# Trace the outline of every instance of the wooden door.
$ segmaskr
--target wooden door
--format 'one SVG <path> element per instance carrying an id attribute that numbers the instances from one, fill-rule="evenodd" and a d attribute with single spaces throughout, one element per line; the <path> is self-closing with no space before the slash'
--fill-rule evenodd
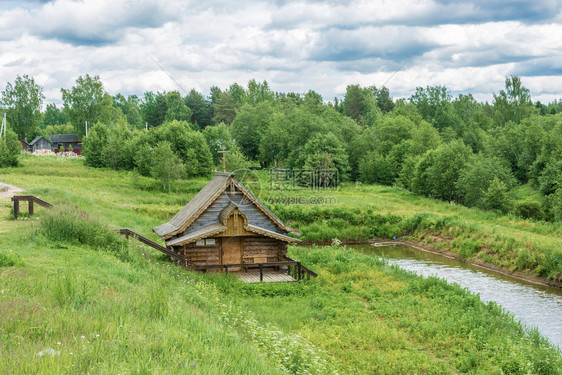
<path id="1" fill-rule="evenodd" d="M 241 237 L 222 237 L 222 264 L 242 264 L 241 241 Z M 236 271 L 234 268 L 232 271 Z"/>

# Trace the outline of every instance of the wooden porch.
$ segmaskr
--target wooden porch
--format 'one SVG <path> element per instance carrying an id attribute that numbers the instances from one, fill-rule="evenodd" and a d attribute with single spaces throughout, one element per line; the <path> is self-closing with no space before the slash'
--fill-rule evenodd
<path id="1" fill-rule="evenodd" d="M 285 272 L 270 270 L 266 270 L 260 275 L 259 271 L 238 272 L 232 274 L 236 274 L 243 281 L 249 283 L 257 283 L 264 282 L 268 283 L 273 282 L 293 282 L 298 281 Z"/>
<path id="2" fill-rule="evenodd" d="M 228 273 L 232 273 L 240 277 L 244 281 L 251 283 L 256 282 L 278 282 L 299 281 L 305 279 L 309 279 L 312 277 L 317 277 L 317 274 L 303 265 L 299 262 L 285 256 L 285 261 L 261 263 L 224 264 L 202 265 L 198 265 L 195 269 L 203 272 L 216 271 Z"/>

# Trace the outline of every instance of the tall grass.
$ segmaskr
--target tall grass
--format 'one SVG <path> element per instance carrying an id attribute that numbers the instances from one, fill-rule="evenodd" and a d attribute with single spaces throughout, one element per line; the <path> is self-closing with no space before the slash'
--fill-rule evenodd
<path id="1" fill-rule="evenodd" d="M 42 216 L 37 229 L 37 234 L 44 236 L 47 240 L 58 243 L 66 243 L 83 244 L 98 249 L 118 251 L 124 247 L 126 242 L 115 233 L 108 230 L 105 226 L 98 222 L 89 218 L 87 214 L 79 209 L 78 207 L 64 204 L 59 204 L 52 209 L 45 212 Z"/>
<path id="2" fill-rule="evenodd" d="M 29 233 L 11 233 L 0 242 L 0 249 L 7 242 L 14 244 L 14 249 L 21 252 L 25 265 L 0 269 L 0 373 L 13 374 L 95 373 L 230 374 L 248 373 L 273 374 L 283 373 L 277 363 L 260 354 L 235 328 L 225 326 L 213 312 L 218 303 L 196 287 L 202 276 L 189 274 L 174 265 L 143 257 L 138 249 L 119 239 L 118 248 L 125 246 L 124 253 L 136 251 L 137 257 L 124 258 L 112 251 L 99 251 L 99 249 L 115 249 L 115 239 L 92 241 L 91 236 L 103 234 L 99 224 L 83 219 L 71 224 L 66 220 L 53 220 L 50 213 L 42 217 L 48 225 L 38 224 L 39 233 L 29 242 L 17 241 L 18 236 Z M 55 233 L 66 233 L 66 237 L 55 237 Z M 82 242 L 75 240 L 77 232 Z"/>
<path id="3" fill-rule="evenodd" d="M 4 250 L 0 250 L 0 267 L 22 266 L 24 263 L 19 255 L 13 253 L 13 251 Z"/>

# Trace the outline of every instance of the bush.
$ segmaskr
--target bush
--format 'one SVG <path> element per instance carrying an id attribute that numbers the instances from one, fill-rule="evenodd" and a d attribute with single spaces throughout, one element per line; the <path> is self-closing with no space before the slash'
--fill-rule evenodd
<path id="1" fill-rule="evenodd" d="M 465 258 L 470 258 L 474 256 L 481 249 L 481 245 L 478 241 L 468 240 L 462 242 L 459 251 L 459 255 L 460 255 Z"/>
<path id="2" fill-rule="evenodd" d="M 421 194 L 447 201 L 458 201 L 460 196 L 460 192 L 457 186 L 457 182 L 461 172 L 465 167 L 468 162 L 469 158 L 472 154 L 472 150 L 461 141 L 456 140 L 446 144 L 443 144 L 436 149 L 429 151 L 422 156 L 416 167 L 414 178 L 412 182 L 412 186 L 415 193 Z"/>
<path id="3" fill-rule="evenodd" d="M 528 219 L 540 219 L 542 215 L 541 214 L 541 206 L 538 201 L 530 200 L 524 200 L 516 202 L 515 207 L 515 214 L 523 218 Z"/>
<path id="4" fill-rule="evenodd" d="M 461 172 L 457 184 L 457 188 L 461 194 L 463 203 L 468 206 L 477 206 L 482 208 L 484 206 L 482 200 L 483 194 L 490 186 L 495 176 L 509 189 L 515 185 L 515 180 L 508 166 L 500 159 L 495 157 L 482 154 L 478 154 L 471 157 L 469 163 Z"/>
<path id="5" fill-rule="evenodd" d="M 360 163 L 360 171 L 361 181 L 367 183 L 378 183 L 386 185 L 392 185 L 394 182 L 398 174 L 398 165 L 393 159 L 383 156 L 375 152 L 367 154 L 367 155 Z"/>
<path id="6" fill-rule="evenodd" d="M 107 126 L 98 122 L 90 131 L 88 135 L 83 142 L 83 149 L 82 154 L 85 159 L 85 164 L 93 167 L 100 168 L 106 166 L 104 155 L 104 151 L 108 142 L 109 130 Z"/>
<path id="7" fill-rule="evenodd" d="M 544 213 L 545 219 L 553 219 L 558 221 L 562 221 L 562 184 L 556 191 L 555 193 L 549 196 L 545 197 L 545 211 L 549 211 Z"/>
<path id="8" fill-rule="evenodd" d="M 494 177 L 488 189 L 484 192 L 483 201 L 485 208 L 489 210 L 495 210 L 500 212 L 505 213 L 509 211 L 511 206 L 511 201 L 508 195 L 507 188 L 505 184 L 496 177 Z"/>
<path id="9" fill-rule="evenodd" d="M 0 138 L 0 167 L 13 167 L 18 166 L 19 162 L 19 157 L 21 153 L 21 145 L 17 137 L 16 133 L 8 129 L 4 138 Z"/>

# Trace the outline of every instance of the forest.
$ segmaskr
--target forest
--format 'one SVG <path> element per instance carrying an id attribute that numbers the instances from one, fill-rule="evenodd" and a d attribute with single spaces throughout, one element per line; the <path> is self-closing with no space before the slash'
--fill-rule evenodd
<path id="1" fill-rule="evenodd" d="M 231 171 L 247 167 L 337 170 L 340 181 L 396 186 L 424 196 L 501 213 L 511 213 L 529 220 L 562 221 L 562 102 L 543 103 L 533 102 L 529 91 L 518 76 L 507 77 L 503 88 L 493 95 L 493 103 L 480 103 L 470 94 L 460 94 L 455 97 L 443 86 L 417 87 L 409 98 L 393 99 L 387 87 L 348 85 L 344 98 L 327 101 L 313 89 L 303 94 L 273 92 L 267 82 L 249 81 L 246 88 L 236 83 L 225 89 L 213 86 L 208 97 L 193 89 L 183 95 L 179 91 L 163 92 L 146 92 L 143 97 L 107 94 L 99 76 L 81 75 L 70 89 L 61 88 L 63 106 L 48 103 L 43 111 L 44 94 L 33 77 L 24 74 L 5 86 L 0 102 L 0 109 L 7 114 L 8 134 L 0 144 L 0 166 L 17 165 L 19 146 L 16 138 L 31 140 L 38 135 L 77 133 L 82 138 L 85 163 L 90 166 L 132 171 L 158 179 L 163 189 L 170 191 L 179 180 L 199 176 L 207 176 L 221 164 L 219 150 L 228 149 L 227 169 Z"/>

